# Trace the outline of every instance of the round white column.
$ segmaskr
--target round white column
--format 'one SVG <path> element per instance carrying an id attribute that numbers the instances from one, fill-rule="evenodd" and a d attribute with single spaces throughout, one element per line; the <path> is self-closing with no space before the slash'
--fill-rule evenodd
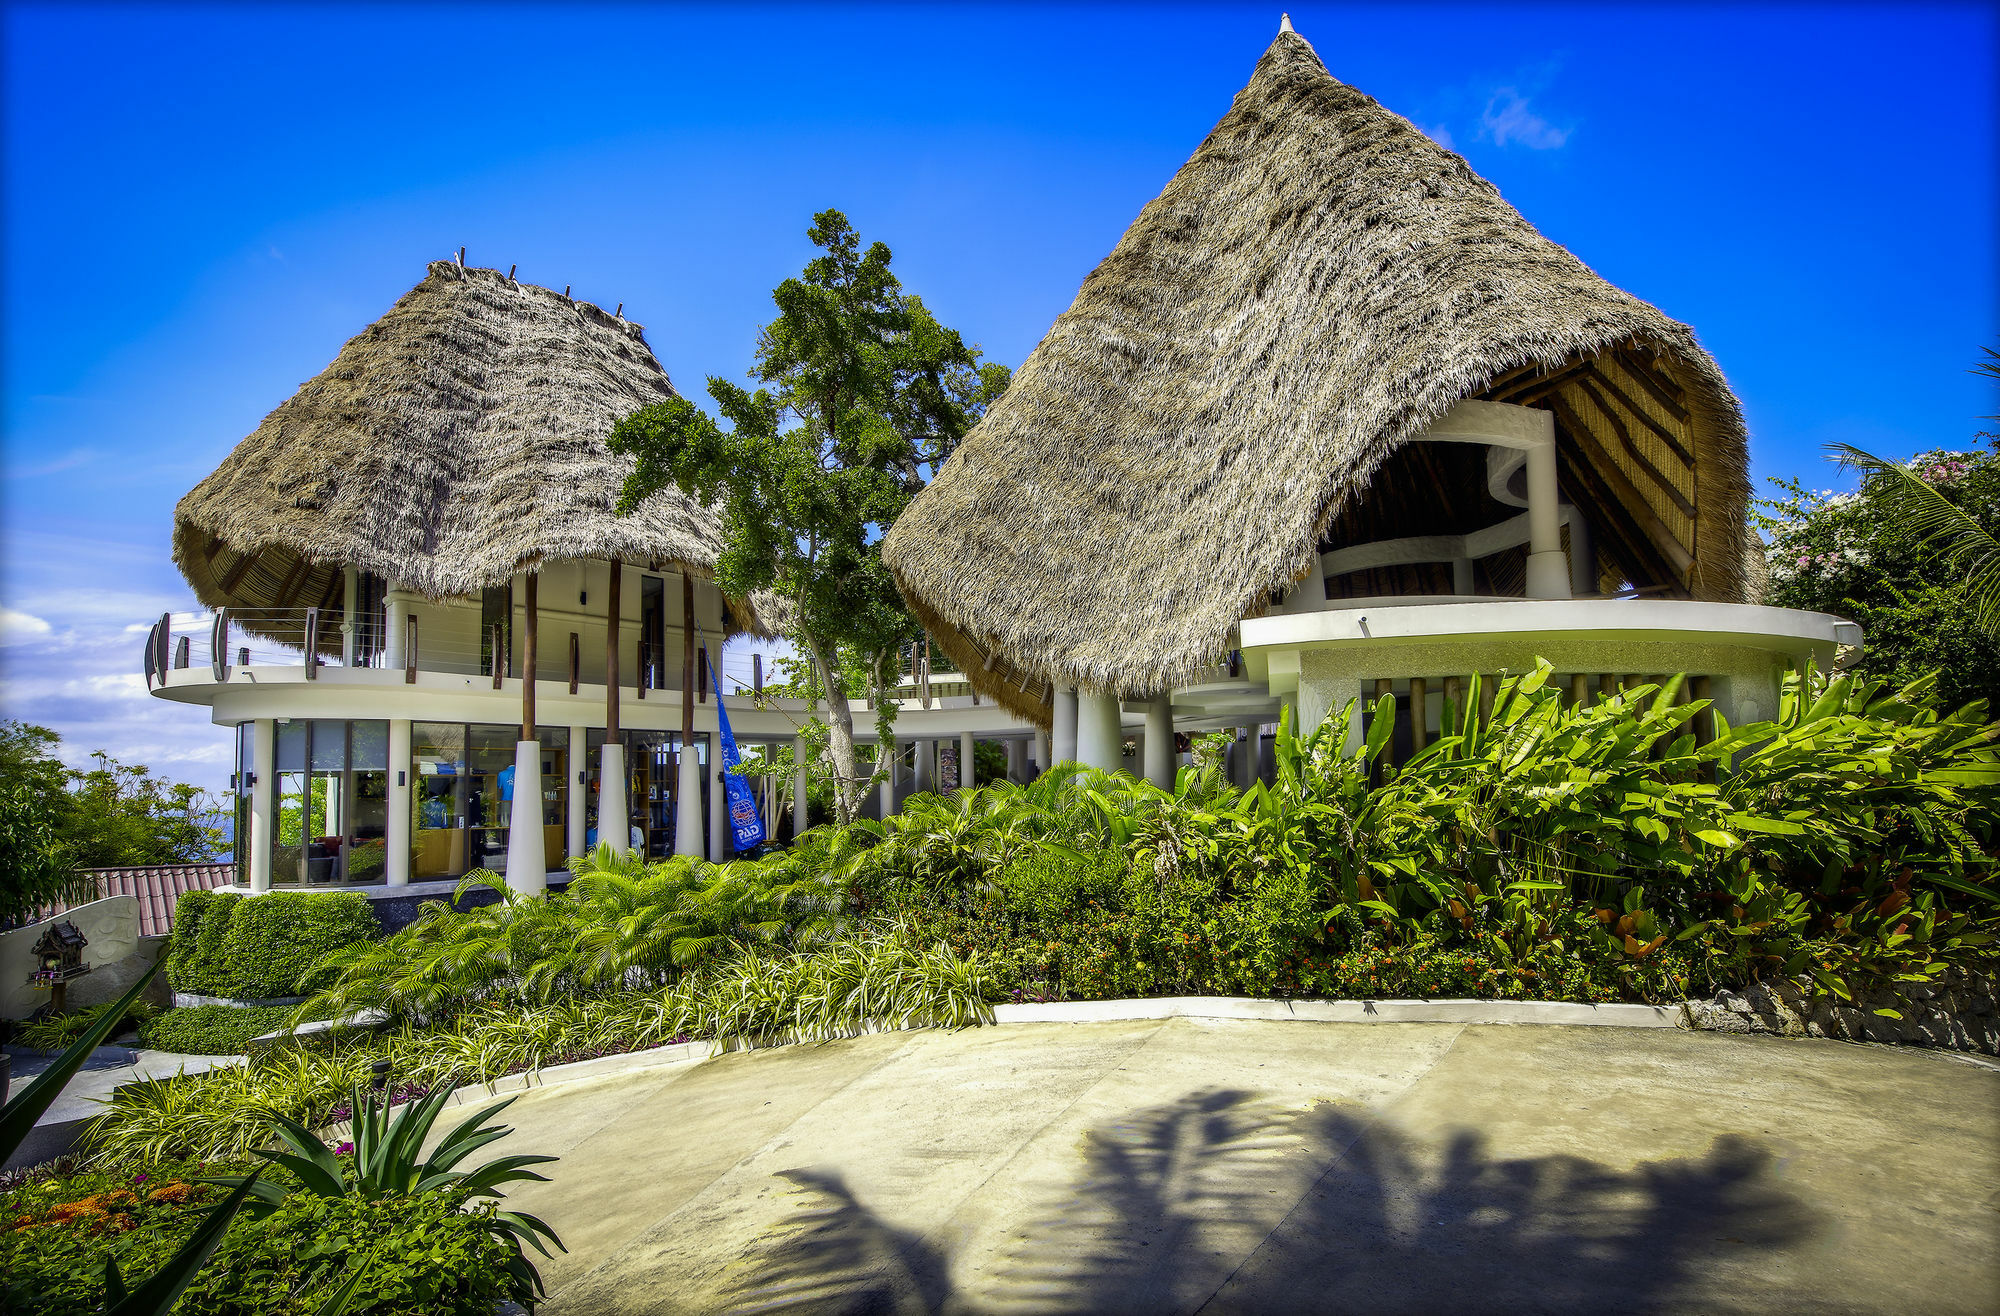
<path id="1" fill-rule="evenodd" d="M 880 786 L 880 815 L 885 820 L 896 811 L 896 792 L 897 746 L 894 740 L 878 741 L 876 753 L 877 770 L 884 773 Z"/>
<path id="2" fill-rule="evenodd" d="M 1025 741 L 1015 738 L 1004 741 L 1007 757 L 1007 779 L 1018 784 L 1025 781 L 1026 773 L 1027 746 Z"/>
<path id="3" fill-rule="evenodd" d="M 1052 743 L 1050 734 L 1046 731 L 1037 728 L 1034 734 L 1034 769 L 1036 773 L 1045 772 L 1051 764 L 1051 755 Z"/>
<path id="4" fill-rule="evenodd" d="M 565 758 L 566 783 L 566 848 L 569 856 L 580 857 L 587 853 L 587 810 L 585 761 L 588 728 L 572 725 L 568 730 L 568 752 Z"/>
<path id="5" fill-rule="evenodd" d="M 1116 693 L 1083 692 L 1076 698 L 1076 746 L 1074 757 L 1080 762 L 1105 771 L 1121 770 L 1123 739 L 1119 700 Z"/>
<path id="6" fill-rule="evenodd" d="M 521 740 L 517 742 L 512 793 L 509 812 L 509 835 L 505 879 L 510 890 L 523 895 L 538 895 L 546 890 L 547 866 L 544 841 L 541 778 L 541 748 L 538 740 Z"/>
<path id="7" fill-rule="evenodd" d="M 389 778 L 385 825 L 385 881 L 388 886 L 406 886 L 410 883 L 412 859 L 412 783 L 410 779 L 413 772 L 411 723 L 406 718 L 389 722 L 388 758 Z"/>
<path id="8" fill-rule="evenodd" d="M 600 749 L 600 778 L 598 792 L 598 843 L 611 845 L 614 854 L 622 856 L 630 850 L 629 837 L 630 827 L 627 794 L 627 777 L 623 742 L 607 740 Z"/>
<path id="9" fill-rule="evenodd" d="M 252 892 L 264 892 L 271 888 L 272 849 L 275 839 L 275 790 L 276 784 L 275 723 L 271 718 L 255 719 L 253 733 L 250 835 L 246 880 Z"/>
<path id="10" fill-rule="evenodd" d="M 1527 486 L 1530 535 L 1526 574 L 1526 589 L 1529 597 L 1539 599 L 1566 599 L 1572 596 L 1569 563 L 1561 548 L 1557 477 L 1557 455 L 1552 438 L 1528 447 L 1526 457 Z"/>
<path id="11" fill-rule="evenodd" d="M 975 762 L 976 750 L 976 741 L 973 733 L 968 731 L 960 733 L 959 742 L 959 788 L 964 789 L 973 789 L 976 782 Z"/>
<path id="12" fill-rule="evenodd" d="M 677 778 L 677 792 L 675 854 L 683 856 L 700 857 L 704 854 L 701 790 L 701 766 L 697 759 L 697 747 L 690 741 L 680 748 Z"/>
<path id="13" fill-rule="evenodd" d="M 1172 705 L 1171 694 L 1161 694 L 1148 702 L 1145 710 L 1144 777 L 1155 786 L 1172 789 L 1176 774 Z"/>
<path id="14" fill-rule="evenodd" d="M 793 747 L 795 769 L 793 777 L 793 833 L 795 838 L 809 826 L 809 750 L 805 737 L 794 737 Z"/>
<path id="15" fill-rule="evenodd" d="M 936 748 L 934 740 L 918 739 L 915 743 L 915 760 L 912 793 L 924 793 L 935 790 L 934 771 Z"/>
<path id="16" fill-rule="evenodd" d="M 1077 760 L 1079 752 L 1079 696 L 1075 687 L 1058 685 L 1053 696 L 1053 728 L 1050 750 L 1054 763 Z"/>

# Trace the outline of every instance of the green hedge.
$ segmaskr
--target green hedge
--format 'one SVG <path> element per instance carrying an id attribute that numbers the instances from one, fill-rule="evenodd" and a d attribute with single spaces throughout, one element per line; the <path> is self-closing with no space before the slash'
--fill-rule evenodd
<path id="1" fill-rule="evenodd" d="M 283 1027 L 292 1008 L 287 1006 L 249 1007 L 206 1005 L 167 1011 L 143 1023 L 138 1033 L 142 1045 L 153 1049 L 195 1055 L 245 1055 L 250 1040 Z"/>
<path id="2" fill-rule="evenodd" d="M 327 953 L 380 935 L 380 926 L 367 899 L 356 892 L 315 893 L 276 892 L 248 899 L 234 893 L 188 892 L 178 899 L 166 967 L 167 980 L 177 992 L 241 998 L 274 998 L 307 994 L 323 984 L 315 970 Z"/>

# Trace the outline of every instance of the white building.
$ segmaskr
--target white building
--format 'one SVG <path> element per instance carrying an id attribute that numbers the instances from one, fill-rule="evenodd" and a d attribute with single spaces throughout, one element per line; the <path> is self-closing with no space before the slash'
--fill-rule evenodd
<path id="1" fill-rule="evenodd" d="M 1738 400 L 1691 330 L 1608 283 L 1535 230 L 1459 157 L 1359 91 L 1338 82 L 1287 22 L 1230 110 L 1094 272 L 992 409 L 886 537 L 883 557 L 932 636 L 979 688 L 1056 734 L 1055 754 L 1110 768 L 1143 735 L 1147 775 L 1169 779 L 1164 729 L 1240 728 L 1244 773 L 1263 762 L 1260 735 L 1288 704 L 1306 726 L 1356 701 L 1395 695 L 1399 755 L 1435 737 L 1453 689 L 1549 659 L 1574 698 L 1680 672 L 1736 722 L 1774 716 L 1785 670 L 1860 643 L 1860 628 L 1834 617 L 1761 607 L 1762 552 L 1747 522 L 1747 441 Z"/>
<path id="2" fill-rule="evenodd" d="M 629 468 L 604 446 L 616 419 L 674 393 L 635 323 L 493 271 L 442 263 L 271 416 L 177 507 L 175 561 L 211 615 L 155 626 L 144 664 L 155 696 L 204 706 L 237 736 L 238 857 L 247 889 L 352 885 L 382 895 L 431 894 L 475 866 L 504 871 L 515 889 L 538 890 L 598 838 L 602 817 L 623 817 L 603 838 L 654 855 L 730 852 L 713 757 L 717 709 L 704 672 L 728 636 L 764 631 L 755 602 L 723 598 L 708 577 L 719 547 L 715 513 L 673 492 L 653 497 L 627 518 L 612 512 Z M 886 801 L 936 785 L 938 757 L 969 774 L 974 737 L 1010 741 L 1015 773 L 1026 775 L 1031 726 L 965 687 L 942 679 L 928 699 L 911 698 L 898 721 L 902 767 Z M 734 699 L 729 712 L 740 744 L 790 743 L 810 714 L 801 701 Z M 786 835 L 803 804 L 804 781 L 764 793 L 768 823 Z M 856 705 L 857 732 L 868 741 L 874 717 Z"/>

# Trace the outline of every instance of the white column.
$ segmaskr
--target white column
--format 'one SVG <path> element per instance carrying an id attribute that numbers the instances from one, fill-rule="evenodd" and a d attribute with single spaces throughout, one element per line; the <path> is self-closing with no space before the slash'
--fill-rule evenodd
<path id="1" fill-rule="evenodd" d="M 912 793 L 924 793 L 935 790 L 934 771 L 936 743 L 929 739 L 917 739 L 915 743 L 915 761 Z"/>
<path id="2" fill-rule="evenodd" d="M 1018 784 L 1024 782 L 1026 774 L 1027 743 L 1019 738 L 1013 738 L 1004 742 L 1007 758 L 1007 779 Z"/>
<path id="3" fill-rule="evenodd" d="M 627 788 L 628 780 L 622 742 L 607 739 L 601 747 L 597 834 L 599 844 L 609 843 L 616 855 L 622 856 L 630 850 L 630 830 Z"/>
<path id="4" fill-rule="evenodd" d="M 1162 694 L 1147 702 L 1145 711 L 1144 774 L 1148 781 L 1165 789 L 1173 786 L 1176 772 L 1171 694 Z"/>
<path id="5" fill-rule="evenodd" d="M 677 777 L 677 796 L 675 850 L 676 855 L 699 857 L 704 854 L 701 792 L 701 767 L 697 760 L 697 747 L 691 740 L 681 747 Z"/>
<path id="6" fill-rule="evenodd" d="M 565 771 L 570 775 L 567 783 L 566 843 L 569 856 L 579 857 L 586 855 L 587 813 L 585 758 L 587 754 L 587 728 L 572 725 L 568 730 L 569 745 Z"/>
<path id="7" fill-rule="evenodd" d="M 343 666 L 354 666 L 357 634 L 357 612 L 359 604 L 359 569 L 348 565 L 344 570 L 343 612 L 341 625 Z"/>
<path id="8" fill-rule="evenodd" d="M 793 747 L 795 768 L 793 780 L 793 832 L 795 837 L 807 828 L 809 813 L 809 749 L 804 736 L 794 737 Z"/>
<path id="9" fill-rule="evenodd" d="M 722 863 L 727 859 L 730 843 L 730 832 L 727 821 L 727 792 L 718 732 L 710 737 L 710 757 L 707 769 L 709 788 L 707 815 L 709 859 L 715 863 Z"/>
<path id="10" fill-rule="evenodd" d="M 418 596 L 401 589 L 391 589 L 386 593 L 384 606 L 385 622 L 384 653 L 383 664 L 385 669 L 392 670 L 408 666 L 405 648 L 407 627 L 406 623 L 410 602 Z"/>
<path id="11" fill-rule="evenodd" d="M 1553 437 L 1527 449 L 1527 485 L 1530 538 L 1526 573 L 1528 597 L 1539 599 L 1563 599 L 1571 597 L 1569 563 L 1561 549 L 1557 478 L 1557 457 Z"/>
<path id="12" fill-rule="evenodd" d="M 973 733 L 968 731 L 960 733 L 959 742 L 959 788 L 964 789 L 973 789 L 976 783 L 975 763 L 976 751 L 976 741 Z"/>
<path id="13" fill-rule="evenodd" d="M 1038 773 L 1046 771 L 1051 764 L 1052 743 L 1050 733 L 1037 727 L 1034 736 L 1034 759 L 1035 769 Z"/>
<path id="14" fill-rule="evenodd" d="M 541 774 L 541 748 L 538 740 L 518 740 L 517 744 L 509 819 L 509 833 L 505 879 L 510 890 L 523 895 L 539 895 L 546 890 L 547 863 L 544 843 Z"/>
<path id="15" fill-rule="evenodd" d="M 254 893 L 268 891 L 271 886 L 272 847 L 275 839 L 275 795 L 276 781 L 275 724 L 271 718 L 255 719 L 253 735 L 253 774 L 247 882 Z"/>
<path id="16" fill-rule="evenodd" d="M 1072 761 L 1078 759 L 1079 713 L 1078 691 L 1073 686 L 1057 685 L 1053 698 L 1053 729 L 1050 750 L 1053 762 Z"/>
<path id="17" fill-rule="evenodd" d="M 412 759 L 412 733 L 409 719 L 397 719 L 389 722 L 387 813 L 385 831 L 385 881 L 388 886 L 406 886 L 410 883 L 412 858 L 412 775 L 415 769 Z"/>
<path id="18" fill-rule="evenodd" d="M 876 755 L 877 770 L 885 773 L 880 786 L 880 813 L 885 820 L 895 812 L 896 802 L 896 741 L 892 738 L 877 742 Z"/>
<path id="19" fill-rule="evenodd" d="M 1081 692 L 1075 699 L 1076 737 L 1075 758 L 1082 763 L 1106 771 L 1118 771 L 1122 766 L 1122 731 L 1119 700 L 1116 693 Z"/>

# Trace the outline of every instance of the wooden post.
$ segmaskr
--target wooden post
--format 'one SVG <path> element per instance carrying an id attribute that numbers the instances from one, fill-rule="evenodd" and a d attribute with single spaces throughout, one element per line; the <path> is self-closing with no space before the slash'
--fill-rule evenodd
<path id="1" fill-rule="evenodd" d="M 538 585 L 538 572 L 528 572 L 525 579 L 522 697 L 522 740 L 531 741 L 536 739 L 536 693 Z"/>
<path id="2" fill-rule="evenodd" d="M 306 675 L 308 680 L 316 679 L 319 657 L 317 651 L 319 635 L 319 612 L 317 608 L 306 608 L 304 616 L 304 642 Z"/>
<path id="3" fill-rule="evenodd" d="M 694 625 L 694 594 L 691 577 L 684 566 L 682 572 L 683 592 L 684 667 L 682 689 L 682 751 L 685 755 L 693 753 L 696 647 Z"/>
<path id="4" fill-rule="evenodd" d="M 1441 735 L 1457 735 L 1462 725 L 1463 711 L 1463 682 L 1460 676 L 1448 676 L 1444 679 L 1443 694 L 1443 705 L 1441 711 Z"/>
<path id="5" fill-rule="evenodd" d="M 489 665 L 491 672 L 492 688 L 498 690 L 502 688 L 504 671 L 503 629 L 498 623 L 490 627 L 489 652 Z"/>
<path id="6" fill-rule="evenodd" d="M 753 662 L 753 691 L 756 696 L 761 697 L 763 690 L 763 680 L 762 657 L 761 653 L 752 654 Z"/>
<path id="7" fill-rule="evenodd" d="M 709 692 L 709 683 L 708 679 L 709 667 L 705 644 L 698 647 L 696 659 L 696 677 L 699 702 L 706 703 Z"/>
<path id="8" fill-rule="evenodd" d="M 606 637 L 606 744 L 616 741 L 619 735 L 620 665 L 620 625 L 622 562 L 614 559 L 610 564 Z M 604 835 L 604 825 L 600 819 L 600 836 Z"/>
<path id="9" fill-rule="evenodd" d="M 572 696 L 578 692 L 580 677 L 580 634 L 572 631 L 569 635 L 569 672 L 568 691 Z"/>
<path id="10" fill-rule="evenodd" d="M 405 683 L 414 683 L 416 679 L 418 660 L 418 619 L 414 614 L 406 615 L 405 672 Z M 244 656 L 247 663 L 247 650 Z"/>
<path id="11" fill-rule="evenodd" d="M 1428 684 L 1426 678 L 1414 677 L 1409 682 L 1409 698 L 1411 713 L 1411 752 L 1413 757 L 1424 750 L 1427 744 L 1427 712 Z"/>
<path id="12" fill-rule="evenodd" d="M 1573 706 L 1580 708 L 1588 705 L 1590 698 L 1590 684 L 1589 677 L 1584 674 L 1573 674 L 1571 680 L 1570 698 Z"/>

